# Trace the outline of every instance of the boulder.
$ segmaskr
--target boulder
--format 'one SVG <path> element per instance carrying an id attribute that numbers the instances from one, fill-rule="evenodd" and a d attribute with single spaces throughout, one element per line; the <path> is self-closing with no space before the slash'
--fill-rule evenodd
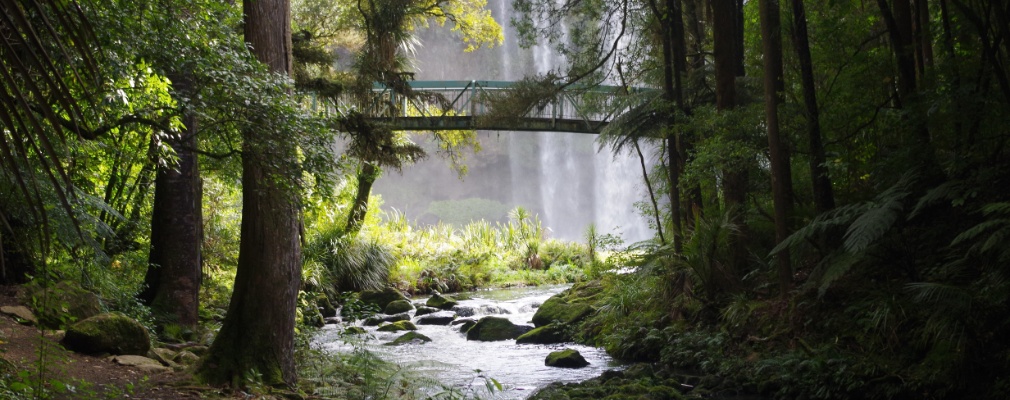
<path id="1" fill-rule="evenodd" d="M 462 306 L 458 305 L 451 308 L 451 311 L 455 312 L 458 316 L 463 317 L 469 317 L 473 316 L 477 314 L 477 308 L 470 306 Z"/>
<path id="2" fill-rule="evenodd" d="M 327 317 L 325 318 L 324 319 L 324 324 L 326 325 L 340 324 L 342 321 L 340 317 Z"/>
<path id="3" fill-rule="evenodd" d="M 347 327 L 344 331 L 343 334 L 348 335 L 357 335 L 366 334 L 367 332 L 364 328 L 356 326 L 349 326 L 351 327 Z"/>
<path id="4" fill-rule="evenodd" d="M 564 350 L 552 352 L 546 357 L 545 366 L 565 368 L 581 368 L 589 365 L 588 361 L 577 351 L 573 349 L 564 349 Z"/>
<path id="5" fill-rule="evenodd" d="M 164 366 L 157 360 L 137 355 L 117 355 L 115 356 L 109 357 L 109 360 L 117 364 L 121 365 L 134 367 L 142 371 L 150 373 L 169 372 L 173 369 Z"/>
<path id="6" fill-rule="evenodd" d="M 105 313 L 88 318 L 71 325 L 67 330 L 62 342 L 65 347 L 71 350 L 87 354 L 108 353 L 116 355 L 146 355 L 150 348 L 150 335 L 145 327 L 127 316 L 117 313 Z"/>
<path id="7" fill-rule="evenodd" d="M 171 367 L 170 363 L 173 364 L 175 359 L 178 355 L 178 352 L 167 348 L 152 348 L 147 355 L 147 357 L 158 361 L 163 365 Z"/>
<path id="8" fill-rule="evenodd" d="M 390 346 L 394 346 L 411 343 L 424 343 L 432 341 L 430 338 L 422 334 L 412 331 L 404 334 L 400 336 L 392 341 L 384 344 Z"/>
<path id="9" fill-rule="evenodd" d="M 492 305 L 481 305 L 479 308 L 479 312 L 486 315 L 491 315 L 512 314 L 509 310 L 498 306 Z"/>
<path id="10" fill-rule="evenodd" d="M 202 345 L 198 345 L 194 346 L 190 346 L 185 349 L 197 356 L 201 357 L 205 355 L 209 352 L 209 347 L 207 346 Z"/>
<path id="11" fill-rule="evenodd" d="M 407 300 L 404 295 L 394 288 L 390 287 L 379 290 L 365 290 L 360 292 L 359 298 L 363 303 L 375 305 L 379 310 L 383 310 L 391 303 L 398 300 Z"/>
<path id="12" fill-rule="evenodd" d="M 467 340 L 488 341 L 496 341 L 514 339 L 531 329 L 532 327 L 516 325 L 509 320 L 505 318 L 489 316 L 481 319 L 467 331 Z"/>
<path id="13" fill-rule="evenodd" d="M 337 316 L 337 309 L 332 303 L 327 296 L 321 295 L 316 299 L 317 307 L 319 308 L 321 315 L 325 318 L 332 318 Z"/>
<path id="14" fill-rule="evenodd" d="M 462 333 L 466 333 L 475 325 L 477 321 L 473 319 L 465 319 L 459 326 L 459 331 Z"/>
<path id="15" fill-rule="evenodd" d="M 438 308 L 436 308 L 425 306 L 421 305 L 423 306 L 420 306 L 416 307 L 415 316 L 420 316 L 429 314 L 434 313 L 440 311 Z"/>
<path id="16" fill-rule="evenodd" d="M 395 300 L 387 305 L 384 309 L 384 313 L 389 314 L 394 314 L 405 313 L 414 310 L 414 306 L 410 302 L 406 300 Z"/>
<path id="17" fill-rule="evenodd" d="M 0 309 L 0 313 L 8 315 L 14 318 L 19 323 L 26 325 L 38 325 L 38 320 L 31 310 L 24 306 L 2 306 Z"/>
<path id="18" fill-rule="evenodd" d="M 378 327 L 377 331 L 388 332 L 394 332 L 407 330 L 408 331 L 413 331 L 418 329 L 412 322 L 405 320 L 403 321 L 398 321 L 383 325 Z"/>
<path id="19" fill-rule="evenodd" d="M 420 317 L 417 321 L 417 325 L 448 325 L 453 322 L 456 318 L 456 314 L 450 311 L 443 311 L 435 313 L 429 314 Z"/>
<path id="20" fill-rule="evenodd" d="M 387 315 L 378 315 L 371 317 L 367 318 L 364 322 L 364 326 L 376 326 L 383 322 L 393 322 L 405 320 L 411 320 L 410 315 L 406 313 L 399 313 L 401 314 Z"/>
<path id="21" fill-rule="evenodd" d="M 450 310 L 454 307 L 458 305 L 458 301 L 452 298 L 453 297 L 443 296 L 438 293 L 434 293 L 431 298 L 427 299 L 426 306 L 440 309 L 445 310 Z"/>
<path id="22" fill-rule="evenodd" d="M 35 313 L 42 327 L 54 329 L 61 329 L 73 323 L 99 314 L 103 310 L 98 296 L 85 290 L 75 283 L 68 281 L 63 281 L 49 288 L 35 290 L 31 295 Z"/>
<path id="23" fill-rule="evenodd" d="M 550 298 L 542 304 L 532 318 L 533 326 L 540 327 L 556 321 L 566 324 L 572 324 L 580 321 L 591 315 L 593 310 L 590 305 L 583 303 L 571 303 L 559 294 Z"/>
<path id="24" fill-rule="evenodd" d="M 548 344 L 561 343 L 573 341 L 567 329 L 562 325 L 556 324 L 549 324 L 534 329 L 519 336 L 516 340 L 516 344 Z"/>
<path id="25" fill-rule="evenodd" d="M 200 360 L 200 356 L 188 350 L 185 350 L 178 353 L 178 354 L 173 361 L 179 364 L 186 365 L 194 365 Z"/>

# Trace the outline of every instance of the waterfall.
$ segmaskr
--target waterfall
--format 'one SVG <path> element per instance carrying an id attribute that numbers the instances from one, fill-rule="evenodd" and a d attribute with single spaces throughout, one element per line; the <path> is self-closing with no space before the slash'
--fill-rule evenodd
<path id="1" fill-rule="evenodd" d="M 383 196 L 384 204 L 405 211 L 409 218 L 424 222 L 433 222 L 432 216 L 425 216 L 426 201 L 461 200 L 476 197 L 498 201 L 511 207 L 522 206 L 539 216 L 550 238 L 581 241 L 589 224 L 595 224 L 599 233 L 621 233 L 626 242 L 644 240 L 652 236 L 645 218 L 636 212 L 635 203 L 647 198 L 637 155 L 622 154 L 615 157 L 608 148 L 598 152 L 597 135 L 550 132 L 481 132 L 483 152 L 469 159 L 485 158 L 471 166 L 469 175 L 461 182 L 456 179 L 456 175 L 435 157 L 405 168 L 402 175 L 386 174 L 376 184 L 375 191 Z M 520 49 L 514 29 L 509 25 L 512 15 L 510 1 L 493 2 L 492 14 L 503 26 L 506 38 L 503 44 L 493 49 L 461 54 L 461 47 L 447 32 L 449 28 L 431 28 L 419 32 L 423 45 L 418 52 L 416 80 L 496 80 L 515 81 L 532 74 L 542 74 L 564 68 L 566 60 L 548 45 L 539 44 L 529 49 Z"/>

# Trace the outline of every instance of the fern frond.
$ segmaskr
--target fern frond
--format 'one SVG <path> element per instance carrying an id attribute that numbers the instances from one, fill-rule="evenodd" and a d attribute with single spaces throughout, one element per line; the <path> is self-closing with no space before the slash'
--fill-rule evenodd
<path id="1" fill-rule="evenodd" d="M 917 282 L 907 284 L 906 287 L 916 301 L 933 305 L 941 305 L 945 308 L 957 310 L 966 310 L 970 307 L 972 300 L 972 294 L 965 288 L 949 284 L 936 283 L 932 282 Z"/>
<path id="2" fill-rule="evenodd" d="M 950 246 L 957 246 L 962 244 L 967 241 L 972 241 L 979 240 L 982 235 L 992 230 L 1010 227 L 1010 219 L 995 219 L 997 220 L 984 221 L 961 233 L 952 240 Z"/>
<path id="3" fill-rule="evenodd" d="M 819 215 L 807 225 L 797 230 L 771 250 L 769 256 L 770 258 L 786 248 L 793 248 L 813 240 L 822 235 L 832 228 L 839 227 L 850 223 L 861 213 L 865 211 L 868 207 L 867 203 L 856 203 L 837 208 Z"/>
<path id="4" fill-rule="evenodd" d="M 985 205 L 981 208 L 983 215 L 988 216 L 992 216 L 993 214 L 997 214 L 1010 215 L 1010 202 L 997 202 L 995 203 L 990 203 Z"/>
<path id="5" fill-rule="evenodd" d="M 884 202 L 877 207 L 870 209 L 855 220 L 849 227 L 845 235 L 844 247 L 848 252 L 857 253 L 864 251 L 872 243 L 878 240 L 887 232 L 891 229 L 894 224 L 900 217 L 903 206 L 901 199 L 904 196 L 897 196 Z"/>
<path id="6" fill-rule="evenodd" d="M 963 196 L 967 187 L 963 181 L 957 180 L 950 180 L 930 190 L 922 197 L 919 200 L 909 215 L 907 219 L 913 219 L 926 209 L 942 201 L 952 201 Z"/>
<path id="7" fill-rule="evenodd" d="M 979 246 L 973 246 L 973 250 L 974 250 L 981 254 L 986 254 L 994 250 L 1002 250 L 1003 253 L 1010 253 L 1010 249 L 1007 248 L 1007 239 L 1010 234 L 1010 221 L 1004 221 L 1009 222 L 1000 229 L 994 232 Z"/>
<path id="8" fill-rule="evenodd" d="M 863 258 L 859 255 L 848 253 L 840 253 L 838 256 L 826 258 L 822 263 L 823 269 L 819 281 L 820 285 L 818 289 L 818 295 L 823 296 L 832 283 L 846 274 L 856 263 Z"/>
<path id="9" fill-rule="evenodd" d="M 658 95 L 649 93 L 640 104 L 631 107 L 613 120 L 602 130 L 597 140 L 600 146 L 609 146 L 614 154 L 618 154 L 638 140 L 654 136 L 662 125 L 666 116 L 658 110 Z"/>

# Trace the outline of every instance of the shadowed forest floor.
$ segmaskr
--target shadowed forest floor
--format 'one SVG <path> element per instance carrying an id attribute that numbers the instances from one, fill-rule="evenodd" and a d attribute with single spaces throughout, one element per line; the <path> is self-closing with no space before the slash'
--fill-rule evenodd
<path id="1" fill-rule="evenodd" d="M 209 389 L 189 386 L 191 376 L 184 372 L 147 373 L 134 367 L 119 365 L 102 357 L 84 355 L 66 350 L 49 334 L 44 335 L 35 327 L 18 324 L 11 316 L 0 316 L 0 357 L 23 377 L 20 381 L 35 386 L 39 381 L 40 363 L 45 366 L 42 382 L 47 391 L 51 393 L 53 398 L 79 399 L 84 398 L 111 399 L 128 398 L 151 399 L 198 399 L 207 396 Z M 0 306 L 19 305 L 16 287 L 0 287 Z"/>

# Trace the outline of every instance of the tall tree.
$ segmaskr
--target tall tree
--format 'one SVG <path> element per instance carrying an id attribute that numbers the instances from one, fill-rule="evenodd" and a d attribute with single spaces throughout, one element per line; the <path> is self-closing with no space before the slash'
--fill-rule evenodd
<path id="1" fill-rule="evenodd" d="M 821 132 L 819 110 L 816 93 L 812 60 L 810 51 L 804 0 L 791 0 L 793 27 L 792 31 L 793 47 L 796 52 L 800 68 L 801 82 L 806 120 L 806 125 L 809 147 L 809 161 L 815 209 L 819 214 L 835 208 L 832 185 L 825 162 L 826 157 Z"/>
<path id="2" fill-rule="evenodd" d="M 192 328 L 198 323 L 199 291 L 202 276 L 201 265 L 202 221 L 202 194 L 196 150 L 197 117 L 191 109 L 184 114 L 183 121 L 184 129 L 179 135 L 171 136 L 167 140 L 177 156 L 178 164 L 160 163 L 155 180 L 155 189 L 152 213 L 149 260 L 149 264 L 145 279 L 145 288 L 138 297 L 151 307 L 156 318 L 162 323 L 175 324 Z M 188 93 L 192 84 L 181 78 L 175 80 L 176 92 Z"/>
<path id="3" fill-rule="evenodd" d="M 720 112 L 727 112 L 735 108 L 737 104 L 736 79 L 742 72 L 741 68 L 743 52 L 741 50 L 743 46 L 742 37 L 738 30 L 742 30 L 741 22 L 742 8 L 737 0 L 712 0 L 713 20 L 713 44 L 716 91 L 716 109 Z M 745 245 L 748 232 L 744 218 L 746 206 L 746 197 L 749 178 L 747 170 L 736 166 L 729 166 L 723 168 L 723 195 L 727 210 L 731 213 L 730 221 L 737 227 L 737 233 L 731 236 L 730 263 L 727 267 L 740 271 L 744 270 L 748 255 Z"/>
<path id="4" fill-rule="evenodd" d="M 789 157 L 781 138 L 778 109 L 781 102 L 784 88 L 783 78 L 781 24 L 779 0 L 760 0 L 759 4 L 762 36 L 765 115 L 765 123 L 769 146 L 776 240 L 778 244 L 787 238 L 790 232 L 789 224 L 792 210 L 791 187 L 791 173 Z M 792 288 L 792 270 L 788 252 L 780 251 L 776 256 L 779 279 L 780 291 L 783 296 Z"/>
<path id="5" fill-rule="evenodd" d="M 198 374 L 209 383 L 240 385 L 246 379 L 254 377 L 269 385 L 293 385 L 296 379 L 293 355 L 296 299 L 300 283 L 301 253 L 298 188 L 299 169 L 295 144 L 278 121 L 263 115 L 264 120 L 243 132 L 242 172 L 243 203 L 239 260 L 232 298 L 224 322 L 207 355 L 199 367 Z M 289 0 L 243 1 L 245 39 L 257 59 L 267 66 L 271 73 L 289 75 L 292 70 L 290 7 Z"/>

